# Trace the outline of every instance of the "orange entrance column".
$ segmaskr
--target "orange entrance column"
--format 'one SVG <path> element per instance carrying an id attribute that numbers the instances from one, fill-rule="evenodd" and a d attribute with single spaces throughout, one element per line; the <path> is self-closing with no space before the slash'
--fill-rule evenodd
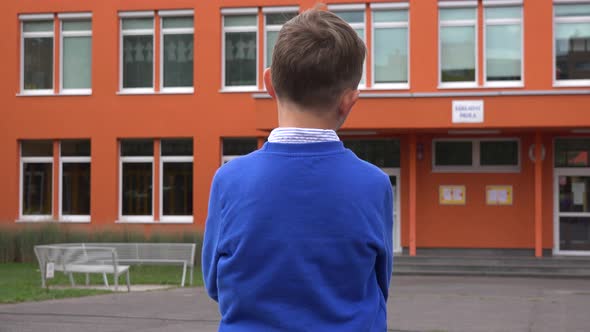
<path id="1" fill-rule="evenodd" d="M 410 256 L 416 256 L 416 174 L 417 170 L 416 159 L 417 158 L 416 153 L 417 147 L 415 134 L 410 134 L 409 151 L 409 252 Z"/>
<path id="2" fill-rule="evenodd" d="M 543 167 L 542 144 L 542 138 L 540 132 L 536 132 L 535 137 L 534 153 L 535 167 L 535 196 L 535 244 L 535 257 L 542 257 L 542 236 L 543 238 L 542 229 L 542 179 Z"/>

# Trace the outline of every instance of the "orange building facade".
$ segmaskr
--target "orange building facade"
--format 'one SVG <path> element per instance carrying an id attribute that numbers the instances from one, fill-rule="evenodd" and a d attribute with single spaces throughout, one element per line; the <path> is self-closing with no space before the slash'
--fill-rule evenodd
<path id="1" fill-rule="evenodd" d="M 263 144 L 270 131 L 277 126 L 276 104 L 265 91 L 261 73 L 268 66 L 277 31 L 288 18 L 315 5 L 316 0 L 104 1 L 99 2 L 22 0 L 2 2 L 2 62 L 0 129 L 0 222 L 17 226 L 32 223 L 64 223 L 90 227 L 139 227 L 144 229 L 203 230 L 207 212 L 209 187 L 216 168 L 238 155 L 248 153 Z M 348 147 L 389 174 L 395 190 L 396 224 L 394 235 L 396 250 L 415 255 L 420 248 L 489 248 L 530 250 L 532 254 L 590 255 L 590 1 L 554 0 L 460 0 L 352 1 L 326 1 L 328 9 L 345 18 L 367 43 L 368 51 L 359 101 L 339 135 Z"/>

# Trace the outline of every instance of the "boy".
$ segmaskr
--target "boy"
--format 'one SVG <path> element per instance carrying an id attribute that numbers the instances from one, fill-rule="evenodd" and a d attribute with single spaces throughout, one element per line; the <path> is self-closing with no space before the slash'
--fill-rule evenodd
<path id="1" fill-rule="evenodd" d="M 386 303 L 392 268 L 392 241 L 393 207 L 391 186 L 388 177 L 377 168 L 357 158 L 351 151 L 344 148 L 335 131 L 342 125 L 358 98 L 358 84 L 362 76 L 365 48 L 362 41 L 348 24 L 330 12 L 313 9 L 303 13 L 286 23 L 279 34 L 274 51 L 271 68 L 265 71 L 264 78 L 268 93 L 277 100 L 279 127 L 271 132 L 267 143 L 258 151 L 232 161 L 220 168 L 213 179 L 202 256 L 204 280 L 209 295 L 218 302 L 222 317 L 218 331 L 386 331 Z"/>

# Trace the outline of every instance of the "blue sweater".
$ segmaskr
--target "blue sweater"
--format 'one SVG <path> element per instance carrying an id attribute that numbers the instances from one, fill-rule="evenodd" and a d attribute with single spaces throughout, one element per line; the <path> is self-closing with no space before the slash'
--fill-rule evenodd
<path id="1" fill-rule="evenodd" d="M 359 159 L 339 141 L 302 144 L 266 143 L 262 149 L 228 163 L 218 170 L 213 180 L 202 253 L 202 266 L 205 284 L 210 297 L 219 302 L 219 307 L 222 317 L 218 331 L 342 331 L 386 331 L 386 303 L 389 283 L 392 272 L 392 247 L 393 203 L 391 186 L 388 177 L 376 167 Z"/>

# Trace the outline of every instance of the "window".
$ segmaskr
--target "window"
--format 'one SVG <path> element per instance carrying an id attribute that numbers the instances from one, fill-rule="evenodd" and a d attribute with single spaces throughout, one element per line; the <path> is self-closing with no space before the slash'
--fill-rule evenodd
<path id="1" fill-rule="evenodd" d="M 373 36 L 372 51 L 373 61 L 373 86 L 387 88 L 408 88 L 409 80 L 409 45 L 408 30 L 409 28 L 407 3 L 397 3 L 395 4 L 372 4 Z"/>
<path id="2" fill-rule="evenodd" d="M 590 167 L 590 139 L 583 139 L 557 139 L 555 143 L 555 167 Z"/>
<path id="3" fill-rule="evenodd" d="M 491 86 L 504 86 L 512 84 L 521 85 L 523 72 L 522 59 L 522 39 L 523 34 L 522 27 L 522 6 L 502 7 L 495 7 L 488 6 L 484 8 L 485 22 L 485 73 L 486 85 Z"/>
<path id="4" fill-rule="evenodd" d="M 264 67 L 266 68 L 271 67 L 273 50 L 277 40 L 279 32 L 282 27 L 282 25 L 294 17 L 298 14 L 298 7 L 267 7 L 262 9 L 265 16 L 265 48 Z"/>
<path id="5" fill-rule="evenodd" d="M 86 94 L 91 92 L 92 47 L 92 24 L 90 18 L 92 14 L 58 14 L 61 21 L 61 60 L 60 64 L 61 72 L 61 86 L 60 88 L 63 93 L 79 93 Z"/>
<path id="6" fill-rule="evenodd" d="M 120 141 L 120 167 L 119 171 L 120 175 L 120 220 L 128 222 L 149 222 L 153 221 L 153 165 L 154 159 L 153 140 L 135 139 L 126 139 Z"/>
<path id="7" fill-rule="evenodd" d="M 570 86 L 581 85 L 590 85 L 590 2 L 584 3 L 555 4 L 554 8 L 555 62 L 555 78 L 556 85 Z"/>
<path id="8" fill-rule="evenodd" d="M 357 33 L 360 38 L 366 43 L 365 22 L 365 4 L 354 4 L 346 5 L 329 5 L 328 9 L 333 12 L 349 24 Z M 366 65 L 364 65 L 363 71 L 363 75 L 359 84 L 360 89 L 366 86 Z"/>
<path id="9" fill-rule="evenodd" d="M 433 143 L 433 170 L 438 171 L 465 172 L 520 172 L 520 142 L 516 139 L 476 139 L 472 140 L 454 139 L 436 140 Z"/>
<path id="10" fill-rule="evenodd" d="M 344 146 L 352 151 L 361 159 L 371 163 L 378 167 L 383 168 L 389 167 L 392 168 L 400 168 L 400 147 L 399 140 L 387 139 L 389 140 L 363 140 L 343 139 Z"/>
<path id="11" fill-rule="evenodd" d="M 160 160 L 161 182 L 160 186 L 161 190 L 162 210 L 161 221 L 164 222 L 170 221 L 175 222 L 193 222 L 193 143 L 192 139 L 161 139 L 161 156 Z"/>
<path id="12" fill-rule="evenodd" d="M 194 44 L 194 24 L 193 11 L 160 11 L 159 14 L 161 18 L 161 69 L 162 73 L 161 78 L 161 91 L 178 92 L 193 92 L 193 72 Z"/>
<path id="13" fill-rule="evenodd" d="M 253 90 L 257 89 L 258 73 L 257 61 L 258 57 L 257 38 L 258 29 L 257 8 L 240 8 L 236 9 L 222 9 L 223 21 L 223 78 L 223 88 L 227 90 Z"/>
<path id="14" fill-rule="evenodd" d="M 120 59 L 121 74 L 120 83 L 120 90 L 131 92 L 154 92 L 154 54 L 155 50 L 154 41 L 154 23 L 153 12 L 149 11 L 147 12 L 136 12 L 120 13 L 121 20 Z"/>
<path id="15" fill-rule="evenodd" d="M 52 220 L 53 216 L 52 210 L 53 176 L 53 142 L 49 140 L 27 140 L 20 143 L 21 153 L 21 163 L 20 172 L 21 176 L 20 195 L 20 219 L 34 221 L 47 221 Z"/>
<path id="16" fill-rule="evenodd" d="M 90 172 L 91 168 L 90 145 L 90 140 L 63 140 L 60 144 L 60 220 L 67 221 L 86 222 L 90 222 L 90 197 L 91 179 Z"/>
<path id="17" fill-rule="evenodd" d="M 257 150 L 258 148 L 258 142 L 256 138 L 224 138 L 222 142 L 222 165 L 242 155 L 245 155 Z"/>
<path id="18" fill-rule="evenodd" d="M 54 77 L 53 71 L 54 63 L 54 19 L 53 14 L 46 14 L 42 15 L 20 15 L 21 25 L 21 92 L 24 94 L 53 94 L 54 87 L 53 83 Z"/>
<path id="19" fill-rule="evenodd" d="M 477 11 L 476 2 L 473 2 L 473 6 L 470 6 L 471 2 L 439 2 L 439 17 L 439 61 L 440 65 L 439 78 L 442 87 L 466 87 L 477 86 Z"/>

